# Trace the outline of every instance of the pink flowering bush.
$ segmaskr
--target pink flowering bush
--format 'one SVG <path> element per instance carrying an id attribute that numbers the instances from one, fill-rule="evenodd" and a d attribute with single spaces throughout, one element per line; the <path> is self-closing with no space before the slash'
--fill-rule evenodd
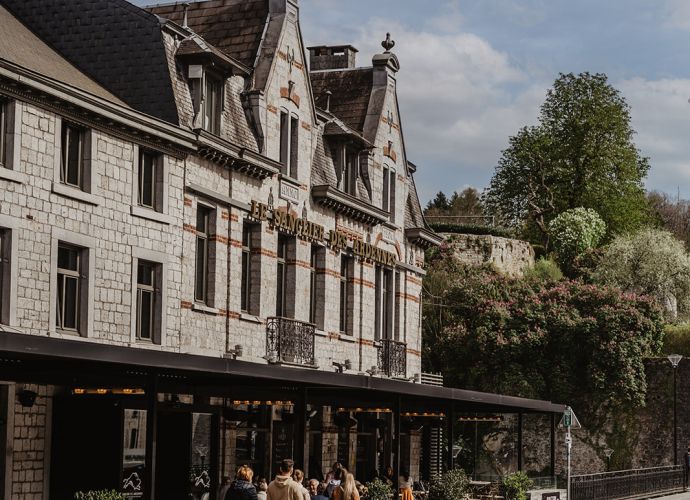
<path id="1" fill-rule="evenodd" d="M 509 278 L 498 274 L 489 268 L 470 268 L 447 258 L 442 250 L 430 262 L 429 274 L 425 280 L 424 319 L 424 361 L 426 370 L 443 372 L 450 386 L 550 400 L 569 404 L 581 411 L 592 410 L 603 404 L 643 405 L 647 386 L 643 360 L 660 352 L 663 336 L 662 310 L 650 297 L 623 292 L 617 287 L 588 284 L 578 281 L 551 281 Z"/>

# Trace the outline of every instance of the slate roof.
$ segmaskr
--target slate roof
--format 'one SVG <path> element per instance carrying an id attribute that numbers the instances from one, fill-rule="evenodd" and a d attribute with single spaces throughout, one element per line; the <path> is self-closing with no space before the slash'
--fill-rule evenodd
<path id="1" fill-rule="evenodd" d="M 8 11 L 0 5 L 0 59 L 4 60 L 71 86 L 85 91 L 118 104 L 126 106 L 126 104 L 75 67 L 42 41 Z"/>
<path id="2" fill-rule="evenodd" d="M 0 4 L 4 5 L 39 37 L 77 67 L 132 107 L 153 116 L 175 124 L 179 124 L 178 116 L 170 78 L 170 74 L 159 20 L 153 15 L 123 0 L 0 0 Z"/>
<path id="3" fill-rule="evenodd" d="M 316 71 L 310 73 L 315 103 L 318 108 L 327 109 L 327 91 L 331 92 L 329 111 L 341 119 L 349 127 L 363 135 L 364 125 L 367 114 L 371 94 L 373 86 L 373 68 L 357 68 L 355 69 Z"/>
<path id="4" fill-rule="evenodd" d="M 414 228 L 428 228 L 424 218 L 417 191 L 413 175 L 409 174 L 409 187 L 408 198 L 405 207 L 405 229 Z"/>
<path id="5" fill-rule="evenodd" d="M 205 41 L 214 46 L 225 54 L 238 60 L 247 66 L 253 68 L 269 12 L 268 0 L 210 0 L 190 3 L 187 14 L 188 26 L 191 30 L 203 37 Z M 147 8 L 149 11 L 163 18 L 182 25 L 184 16 L 184 7 L 178 3 Z"/>

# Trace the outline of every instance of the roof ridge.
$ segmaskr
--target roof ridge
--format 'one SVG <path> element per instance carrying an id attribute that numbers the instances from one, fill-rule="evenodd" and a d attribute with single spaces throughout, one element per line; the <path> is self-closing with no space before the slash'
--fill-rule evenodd
<path id="1" fill-rule="evenodd" d="M 330 69 L 312 70 L 309 71 L 310 74 L 324 73 L 345 72 L 350 72 L 362 70 L 373 70 L 373 66 L 363 66 L 365 67 L 345 68 L 334 68 Z"/>

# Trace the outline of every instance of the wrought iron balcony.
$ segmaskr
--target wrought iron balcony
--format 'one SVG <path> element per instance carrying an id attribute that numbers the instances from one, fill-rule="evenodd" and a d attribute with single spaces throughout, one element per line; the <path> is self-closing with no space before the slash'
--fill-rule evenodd
<path id="1" fill-rule="evenodd" d="M 266 341 L 267 359 L 272 363 L 285 363 L 315 367 L 315 325 L 291 319 L 279 317 L 271 317 L 267 319 L 266 334 Z"/>
<path id="2" fill-rule="evenodd" d="M 389 377 L 397 377 L 402 378 L 406 377 L 407 367 L 406 361 L 407 355 L 407 347 L 406 343 L 388 339 L 382 339 L 378 352 L 378 367 L 381 372 Z"/>

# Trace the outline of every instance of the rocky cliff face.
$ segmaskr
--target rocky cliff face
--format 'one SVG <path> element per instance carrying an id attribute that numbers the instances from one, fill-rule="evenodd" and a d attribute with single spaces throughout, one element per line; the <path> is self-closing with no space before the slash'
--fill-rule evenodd
<path id="1" fill-rule="evenodd" d="M 513 276 L 522 276 L 525 270 L 534 264 L 534 251 L 529 243 L 524 241 L 487 235 L 476 235 L 448 233 L 441 234 L 453 250 L 454 257 L 460 261 L 472 265 L 483 265 L 488 263 L 493 264 L 498 271 Z"/>

